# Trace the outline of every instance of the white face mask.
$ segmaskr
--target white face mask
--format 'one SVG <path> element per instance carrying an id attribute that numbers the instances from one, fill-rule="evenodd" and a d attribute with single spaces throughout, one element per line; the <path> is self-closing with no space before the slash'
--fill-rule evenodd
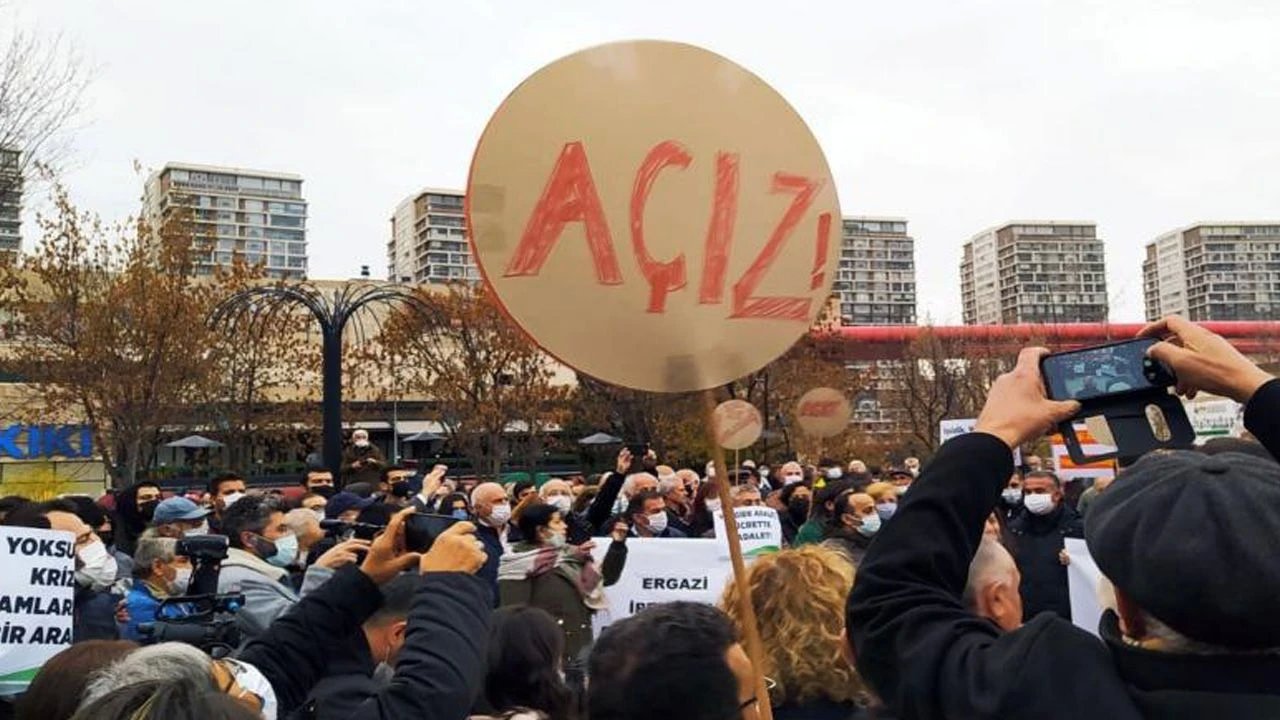
<path id="1" fill-rule="evenodd" d="M 239 492 L 235 492 L 223 497 L 222 500 L 224 510 L 229 508 L 237 502 L 247 496 L 243 493 Z"/>
<path id="2" fill-rule="evenodd" d="M 204 521 L 199 527 L 186 529 L 183 532 L 184 537 L 189 537 L 200 536 L 209 534 L 210 529 L 207 521 Z"/>
<path id="3" fill-rule="evenodd" d="M 794 484 L 803 481 L 803 474 L 787 474 L 783 476 L 784 486 Z"/>
<path id="4" fill-rule="evenodd" d="M 483 522 L 496 529 L 500 529 L 506 525 L 510 520 L 512 511 L 510 505 L 505 503 L 492 506 L 490 515 Z"/>
<path id="5" fill-rule="evenodd" d="M 826 478 L 830 480 L 837 480 L 841 478 L 843 474 L 843 472 L 840 468 L 836 467 L 826 469 L 825 474 Z"/>
<path id="6" fill-rule="evenodd" d="M 713 514 L 720 511 L 722 507 L 721 500 L 717 499 L 707 499 L 706 504 L 707 510 Z"/>
<path id="7" fill-rule="evenodd" d="M 1045 515 L 1053 511 L 1056 507 L 1056 503 L 1051 494 L 1041 493 L 1025 495 L 1023 502 L 1028 511 L 1037 515 Z"/>
<path id="8" fill-rule="evenodd" d="M 358 439 L 354 441 L 354 445 L 361 448 L 368 447 L 370 443 L 367 439 Z"/>
<path id="9" fill-rule="evenodd" d="M 1002 491 L 1002 498 L 1005 503 L 1009 505 L 1016 505 L 1022 501 L 1023 494 L 1021 488 L 1007 488 Z"/>
<path id="10" fill-rule="evenodd" d="M 82 563 L 81 567 L 75 571 L 76 576 L 82 585 L 88 586 L 94 589 L 104 589 L 110 587 L 115 581 L 118 569 L 116 560 L 107 550 L 104 544 L 99 540 L 94 540 L 76 552 Z"/>
<path id="11" fill-rule="evenodd" d="M 312 511 L 316 517 L 318 521 L 322 521 L 326 519 L 326 515 L 323 506 L 318 508 L 313 508 Z"/>
<path id="12" fill-rule="evenodd" d="M 647 515 L 649 530 L 655 535 L 659 535 L 667 529 L 668 519 L 665 511 L 659 512 Z"/>
<path id="13" fill-rule="evenodd" d="M 262 715 L 265 720 L 276 720 L 278 713 L 278 702 L 274 688 L 258 668 L 246 662 L 225 657 L 222 661 L 232 667 L 236 683 L 240 688 L 261 698 L 262 702 Z"/>
<path id="14" fill-rule="evenodd" d="M 559 510 L 563 514 L 568 513 L 572 506 L 572 500 L 569 496 L 561 495 L 557 495 L 547 499 L 546 502 Z"/>
<path id="15" fill-rule="evenodd" d="M 867 537 L 871 537 L 877 533 L 881 527 L 882 523 L 879 513 L 861 517 L 861 525 L 856 529 L 859 533 Z"/>
<path id="16" fill-rule="evenodd" d="M 188 589 L 192 572 L 192 568 L 177 568 L 175 577 L 170 583 L 170 594 L 175 596 L 187 594 Z"/>

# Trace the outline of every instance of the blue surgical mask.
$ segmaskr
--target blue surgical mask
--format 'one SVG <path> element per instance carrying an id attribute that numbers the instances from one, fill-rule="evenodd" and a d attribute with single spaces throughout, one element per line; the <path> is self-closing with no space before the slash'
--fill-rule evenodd
<path id="1" fill-rule="evenodd" d="M 879 513 L 862 517 L 860 526 L 856 528 L 859 533 L 867 537 L 873 536 L 878 532 L 881 527 L 882 522 Z"/>
<path id="2" fill-rule="evenodd" d="M 464 509 L 454 509 L 451 513 L 451 517 L 461 521 L 467 520 L 469 516 L 467 511 Z"/>
<path id="3" fill-rule="evenodd" d="M 276 548 L 276 552 L 271 556 L 264 558 L 268 563 L 278 567 L 286 567 L 294 562 L 298 553 L 298 541 L 296 535 L 291 533 L 282 536 L 272 541 Z"/>

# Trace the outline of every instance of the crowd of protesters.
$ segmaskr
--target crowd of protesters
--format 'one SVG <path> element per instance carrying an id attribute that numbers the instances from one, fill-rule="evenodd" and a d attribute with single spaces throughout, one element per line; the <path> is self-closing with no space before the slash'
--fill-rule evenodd
<path id="1" fill-rule="evenodd" d="M 771 507 L 778 515 L 785 549 L 758 557 L 726 587 L 718 607 L 684 601 L 651 606 L 593 636 L 593 614 L 608 608 L 607 590 L 627 572 L 628 540 L 714 537 L 723 506 L 711 480 L 715 467 L 676 468 L 623 449 L 612 472 L 531 482 L 459 481 L 440 465 L 423 474 L 391 463 L 357 430 L 339 476 L 313 466 L 296 490 L 259 492 L 235 474 L 217 476 L 202 493 L 169 495 L 147 481 L 103 498 L 0 499 L 0 524 L 68 531 L 76 538 L 73 644 L 42 667 L 25 694 L 0 707 L 20 719 L 314 718 L 749 719 L 759 716 L 754 677 L 763 672 L 774 718 L 1280 718 L 1280 626 L 1273 622 L 1280 583 L 1268 557 L 1280 529 L 1280 384 L 1208 330 L 1174 317 L 1143 331 L 1159 340 L 1150 353 L 1173 369 L 1182 395 L 1210 392 L 1239 401 L 1251 438 L 1125 459 L 1117 476 L 1078 492 L 1031 454 L 1016 468 L 1013 452 L 1077 413 L 1078 404 L 1048 400 L 1037 368 L 1043 349 L 1024 350 L 1014 370 L 996 380 L 973 433 L 946 442 L 924 467 L 914 457 L 884 469 L 856 460 L 742 466 L 730 479 L 733 507 Z M 187 542 L 206 537 L 226 538 L 216 591 L 237 597 L 234 646 L 212 653 L 182 642 L 156 642 L 154 626 L 184 615 L 194 572 Z M 1106 612 L 1096 635 L 1071 624 L 1066 538 L 1083 538 L 1104 578 Z M 408 549 L 405 524 L 422 512 L 456 520 L 424 553 Z M 744 599 L 752 606 L 765 651 L 757 669 L 745 651 Z"/>

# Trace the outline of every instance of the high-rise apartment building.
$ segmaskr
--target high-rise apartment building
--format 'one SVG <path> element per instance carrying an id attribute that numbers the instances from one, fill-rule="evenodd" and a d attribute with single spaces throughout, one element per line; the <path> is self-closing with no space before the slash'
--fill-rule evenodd
<path id="1" fill-rule="evenodd" d="M 304 279 L 307 272 L 306 218 L 308 205 L 302 196 L 302 178 L 294 174 L 178 163 L 169 163 L 147 180 L 145 198 L 148 217 L 156 228 L 180 208 L 190 208 L 195 226 L 198 274 L 211 274 L 216 266 L 229 266 L 237 255 L 252 264 L 262 264 L 268 277 L 276 279 Z"/>
<path id="2" fill-rule="evenodd" d="M 872 217 L 844 217 L 842 227 L 841 253 L 832 291 L 839 295 L 841 317 L 845 325 L 869 325 L 914 324 L 916 319 L 916 294 L 913 238 L 907 234 L 907 221 L 902 218 Z"/>
<path id="3" fill-rule="evenodd" d="M 1004 224 L 978 234 L 965 244 L 960 270 L 964 323 L 970 324 L 1054 323 L 1101 322 L 1106 320 L 1108 309 L 1102 240 L 1097 239 L 1095 223 L 1054 221 L 1018 221 Z"/>
<path id="4" fill-rule="evenodd" d="M 464 195 L 461 191 L 427 188 L 407 198 L 398 205 L 391 219 L 391 238 L 388 244 L 388 278 L 393 281 L 421 283 L 474 282 L 479 281 L 479 271 L 472 257 L 467 239 L 464 209 Z"/>
<path id="5" fill-rule="evenodd" d="M 23 181 L 19 160 L 20 156 L 18 151 L 0 147 L 0 253 L 15 254 L 20 252 L 21 244 L 20 234 Z"/>
<path id="6" fill-rule="evenodd" d="M 1174 312 L 1196 321 L 1245 320 L 1273 320 L 1280 316 L 1280 221 L 1231 222 L 1202 222 L 1164 234 L 1146 246 L 1146 258 L 1143 264 L 1145 311 L 1149 321 Z"/>

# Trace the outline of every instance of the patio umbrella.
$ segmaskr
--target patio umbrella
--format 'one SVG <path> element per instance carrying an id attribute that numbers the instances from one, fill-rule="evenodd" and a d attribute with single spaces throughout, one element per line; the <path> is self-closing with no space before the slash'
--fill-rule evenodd
<path id="1" fill-rule="evenodd" d="M 166 447 L 174 448 L 197 449 L 214 448 L 223 447 L 223 443 L 198 435 L 191 435 L 166 444 Z"/>
<path id="2" fill-rule="evenodd" d="M 622 442 L 621 439 L 603 432 L 598 432 L 578 440 L 579 444 L 586 445 L 603 445 L 618 444 Z"/>
<path id="3" fill-rule="evenodd" d="M 443 436 L 429 431 L 424 430 L 408 437 L 403 439 L 402 442 L 422 442 L 442 440 L 447 439 Z"/>

